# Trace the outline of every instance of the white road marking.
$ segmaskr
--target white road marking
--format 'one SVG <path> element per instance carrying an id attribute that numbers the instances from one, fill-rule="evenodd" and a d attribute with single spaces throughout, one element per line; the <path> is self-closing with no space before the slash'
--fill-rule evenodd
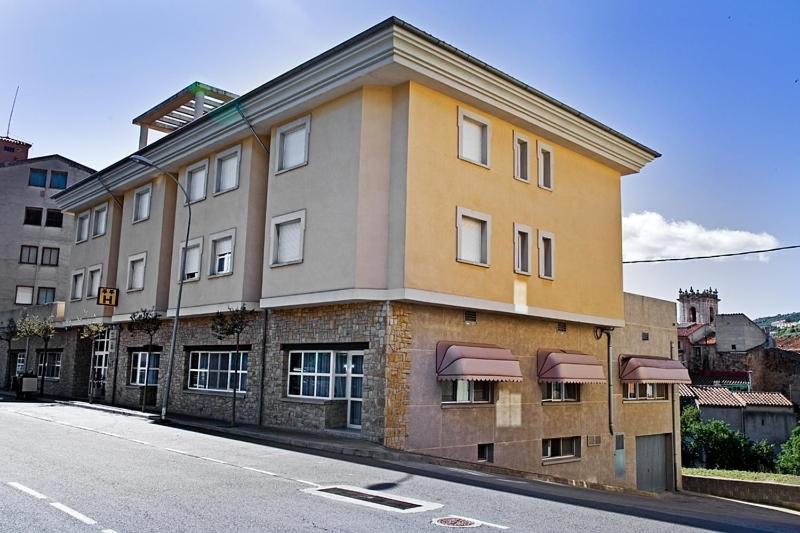
<path id="1" fill-rule="evenodd" d="M 112 529 L 103 529 L 105 530 L 101 530 L 101 533 L 119 533 Z"/>
<path id="2" fill-rule="evenodd" d="M 165 447 L 164 450 L 180 454 L 185 455 L 189 455 L 188 452 L 183 451 L 167 447 Z"/>
<path id="3" fill-rule="evenodd" d="M 320 485 L 319 484 L 304 480 L 300 479 L 289 478 L 292 479 L 294 481 L 310 485 L 316 487 L 320 487 Z"/>
<path id="4" fill-rule="evenodd" d="M 88 525 L 94 525 L 98 523 L 94 520 L 69 507 L 58 502 L 51 502 L 50 505 Z"/>
<path id="5" fill-rule="evenodd" d="M 47 499 L 48 497 L 34 490 L 19 483 L 15 482 L 8 482 L 7 484 L 10 486 L 28 494 L 38 499 Z"/>
<path id="6" fill-rule="evenodd" d="M 128 438 L 126 438 L 126 439 L 139 444 L 150 446 L 152 444 L 148 442 L 136 439 Z M 121 437 L 124 438 L 126 437 Z"/>
<path id="7" fill-rule="evenodd" d="M 267 475 L 271 476 L 275 476 L 278 475 L 272 472 L 266 471 L 251 467 L 244 466 L 240 468 L 247 470 Z"/>
<path id="8" fill-rule="evenodd" d="M 200 456 L 199 458 L 205 460 L 221 464 L 228 464 L 227 462 L 213 458 L 209 457 Z"/>
<path id="9" fill-rule="evenodd" d="M 484 521 L 477 519 L 460 516 L 454 515 L 450 515 L 445 518 L 454 518 L 471 521 L 480 524 L 478 525 L 483 525 L 503 530 L 509 529 L 509 527 Z"/>

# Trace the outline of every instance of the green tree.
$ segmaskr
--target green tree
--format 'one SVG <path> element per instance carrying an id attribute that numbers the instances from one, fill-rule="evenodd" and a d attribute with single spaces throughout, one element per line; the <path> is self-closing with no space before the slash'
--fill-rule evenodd
<path id="1" fill-rule="evenodd" d="M 140 332 L 148 336 L 149 341 L 147 346 L 148 350 L 147 359 L 145 366 L 145 373 L 144 384 L 142 392 L 141 407 L 142 411 L 145 411 L 145 406 L 149 382 L 150 382 L 150 366 L 152 355 L 153 340 L 160 328 L 162 322 L 161 315 L 153 310 L 144 308 L 131 314 L 130 317 L 131 321 L 128 326 L 129 331 L 133 333 Z"/>
<path id="2" fill-rule="evenodd" d="M 55 329 L 52 316 L 44 318 L 37 315 L 33 315 L 25 314 L 17 325 L 18 336 L 25 338 L 38 338 L 42 340 L 44 345 L 42 356 L 42 367 L 40 381 L 40 394 L 44 396 L 44 385 L 48 367 L 48 349 L 49 343 L 55 333 Z"/>
<path id="3" fill-rule="evenodd" d="M 233 374 L 232 401 L 232 411 L 231 426 L 234 426 L 236 422 L 236 398 L 239 381 L 239 370 L 241 362 L 240 339 L 241 335 L 247 327 L 247 309 L 243 304 L 242 307 L 237 309 L 229 308 L 227 313 L 217 312 L 212 320 L 211 326 L 212 334 L 219 339 L 223 339 L 232 336 L 235 338 L 236 348 L 236 355 L 233 362 L 231 370 Z"/>
<path id="4" fill-rule="evenodd" d="M 781 447 L 781 451 L 777 459 L 776 464 L 779 473 L 788 474 L 800 475 L 800 426 L 796 426 L 793 431 L 790 437 Z"/>

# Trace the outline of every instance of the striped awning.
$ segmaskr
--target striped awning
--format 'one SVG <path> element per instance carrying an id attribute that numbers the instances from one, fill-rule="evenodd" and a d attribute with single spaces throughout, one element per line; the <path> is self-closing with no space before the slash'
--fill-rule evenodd
<path id="1" fill-rule="evenodd" d="M 517 357 L 513 355 L 511 351 L 495 345 L 464 343 L 449 341 L 438 341 L 436 348 L 436 368 L 438 380 L 522 381 L 523 377 Z"/>
<path id="2" fill-rule="evenodd" d="M 657 383 L 680 384 L 692 384 L 688 371 L 680 361 L 658 357 L 622 355 L 620 359 L 619 370 L 621 383 Z"/>

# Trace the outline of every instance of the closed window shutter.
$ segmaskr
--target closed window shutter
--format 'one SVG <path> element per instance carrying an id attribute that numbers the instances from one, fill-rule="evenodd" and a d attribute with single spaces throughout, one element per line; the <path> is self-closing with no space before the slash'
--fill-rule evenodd
<path id="1" fill-rule="evenodd" d="M 106 230 L 106 220 L 107 210 L 103 209 L 95 212 L 94 235 L 96 236 L 104 234 Z"/>
<path id="2" fill-rule="evenodd" d="M 200 246 L 194 246 L 188 248 L 186 252 L 186 278 L 189 279 L 196 277 L 199 272 L 200 266 Z"/>
<path id="3" fill-rule="evenodd" d="M 150 200 L 151 194 L 149 190 L 147 190 L 136 194 L 136 220 L 141 220 L 149 217 L 150 205 Z"/>
<path id="4" fill-rule="evenodd" d="M 144 274 L 145 266 L 144 261 L 140 259 L 133 262 L 131 268 L 131 289 L 140 289 L 144 287 Z"/>
<path id="5" fill-rule="evenodd" d="M 227 237 L 214 242 L 215 260 L 214 273 L 224 273 L 230 271 L 230 256 L 232 252 L 232 237 Z"/>
<path id="6" fill-rule="evenodd" d="M 460 248 L 461 254 L 460 258 L 463 260 L 479 263 L 485 262 L 483 255 L 483 244 L 482 231 L 484 222 L 480 220 L 464 216 L 461 221 L 461 244 Z"/>
<path id="7" fill-rule="evenodd" d="M 99 290 L 101 274 L 101 270 L 90 271 L 89 296 L 97 296 Z"/>
<path id="8" fill-rule="evenodd" d="M 277 225 L 277 244 L 276 263 L 284 263 L 301 260 L 301 240 L 302 232 L 300 220 L 295 220 Z"/>
<path id="9" fill-rule="evenodd" d="M 73 276 L 73 280 L 72 297 L 75 299 L 83 297 L 83 290 L 84 278 L 83 274 L 77 274 Z"/>
<path id="10" fill-rule="evenodd" d="M 305 163 L 305 153 L 306 131 L 305 126 L 292 131 L 282 134 L 281 161 L 281 169 L 289 168 Z"/>
<path id="11" fill-rule="evenodd" d="M 462 124 L 462 156 L 471 160 L 483 163 L 486 163 L 484 156 L 484 125 L 464 117 Z"/>
<path id="12" fill-rule="evenodd" d="M 205 196 L 206 168 L 204 167 L 190 172 L 190 187 L 189 193 L 191 201 L 199 200 Z"/>
<path id="13" fill-rule="evenodd" d="M 218 171 L 218 184 L 217 191 L 223 191 L 235 187 L 237 183 L 237 177 L 236 175 L 238 163 L 238 155 L 234 155 L 224 158 L 219 162 Z"/>

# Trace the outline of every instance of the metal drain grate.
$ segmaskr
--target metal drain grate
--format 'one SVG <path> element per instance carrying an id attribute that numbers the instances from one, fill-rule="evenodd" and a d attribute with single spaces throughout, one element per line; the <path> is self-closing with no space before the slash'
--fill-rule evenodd
<path id="1" fill-rule="evenodd" d="M 449 516 L 432 520 L 433 524 L 445 527 L 456 528 L 473 528 L 478 527 L 482 524 L 477 521 L 461 517 Z"/>
<path id="2" fill-rule="evenodd" d="M 390 498 L 383 496 L 337 487 L 319 489 L 319 492 L 328 493 L 374 504 L 401 510 L 407 510 L 422 507 L 422 505 L 410 502 Z"/>

